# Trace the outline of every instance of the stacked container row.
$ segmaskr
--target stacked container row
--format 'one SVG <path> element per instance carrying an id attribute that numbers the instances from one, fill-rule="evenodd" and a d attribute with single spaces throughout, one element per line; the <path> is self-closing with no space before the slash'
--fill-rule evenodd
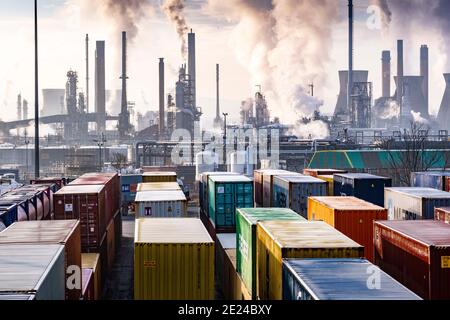
<path id="1" fill-rule="evenodd" d="M 120 176 L 121 192 L 121 203 L 122 209 L 124 213 L 132 214 L 136 214 L 135 204 L 134 202 L 136 194 L 137 189 L 137 185 L 142 182 L 142 174 L 124 174 Z"/>

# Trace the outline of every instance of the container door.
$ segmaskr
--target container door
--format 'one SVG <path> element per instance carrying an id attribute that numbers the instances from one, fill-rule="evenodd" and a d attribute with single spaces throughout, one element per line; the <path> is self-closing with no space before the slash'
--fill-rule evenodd
<path id="1" fill-rule="evenodd" d="M 229 216 L 232 214 L 233 208 L 233 189 L 231 184 L 226 184 L 216 183 L 216 215 L 215 220 L 217 226 L 224 226 L 228 225 L 226 222 L 230 220 Z"/>

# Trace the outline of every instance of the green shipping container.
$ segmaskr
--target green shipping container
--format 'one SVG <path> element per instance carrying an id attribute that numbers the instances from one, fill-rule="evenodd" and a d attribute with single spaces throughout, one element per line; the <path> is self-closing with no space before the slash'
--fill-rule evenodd
<path id="1" fill-rule="evenodd" d="M 256 233 L 258 221 L 277 220 L 307 220 L 300 216 L 299 214 L 288 208 L 245 208 L 243 209 L 238 209 L 236 216 L 236 242 L 237 246 L 236 255 L 237 263 L 236 267 L 237 271 L 241 276 L 246 287 L 251 294 L 254 299 L 257 293 L 256 290 L 256 249 L 257 237 Z"/>
<path id="2" fill-rule="evenodd" d="M 253 199 L 253 182 L 250 178 L 240 175 L 237 176 L 210 176 L 208 184 L 208 195 L 209 217 L 217 233 L 222 232 L 235 232 L 236 220 L 236 208 L 253 208 L 254 204 Z"/>

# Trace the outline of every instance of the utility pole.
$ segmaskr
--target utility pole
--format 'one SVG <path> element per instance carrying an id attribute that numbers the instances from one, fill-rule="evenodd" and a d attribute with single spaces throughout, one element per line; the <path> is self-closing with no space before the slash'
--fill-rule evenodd
<path id="1" fill-rule="evenodd" d="M 227 164 L 226 149 L 227 131 L 227 119 L 228 113 L 223 113 L 224 119 L 224 128 L 223 145 L 223 154 L 224 164 Z"/>
<path id="2" fill-rule="evenodd" d="M 39 139 L 39 103 L 38 70 L 38 34 L 37 11 L 37 0 L 34 0 L 34 23 L 35 45 L 35 178 L 39 178 L 40 172 L 40 168 Z"/>
<path id="3" fill-rule="evenodd" d="M 27 130 L 25 127 L 24 138 L 25 138 L 24 141 L 26 148 L 26 153 L 25 158 L 26 156 L 26 166 L 25 179 L 28 179 L 28 169 L 29 171 L 28 164 L 28 146 L 30 142 L 27 135 Z"/>

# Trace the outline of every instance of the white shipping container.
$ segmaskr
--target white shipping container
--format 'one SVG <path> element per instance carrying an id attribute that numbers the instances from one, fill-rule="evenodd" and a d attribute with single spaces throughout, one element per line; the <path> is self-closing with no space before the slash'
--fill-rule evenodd
<path id="1" fill-rule="evenodd" d="M 6 245 L 0 245 L 0 294 L 34 294 L 36 300 L 65 300 L 65 266 L 64 245 L 29 245 L 23 244 L 19 245 L 10 244 Z"/>
<path id="2" fill-rule="evenodd" d="M 187 200 L 182 190 L 164 190 L 162 191 L 141 191 L 136 193 L 135 199 L 138 216 L 143 218 L 148 217 L 185 217 L 187 214 Z"/>

